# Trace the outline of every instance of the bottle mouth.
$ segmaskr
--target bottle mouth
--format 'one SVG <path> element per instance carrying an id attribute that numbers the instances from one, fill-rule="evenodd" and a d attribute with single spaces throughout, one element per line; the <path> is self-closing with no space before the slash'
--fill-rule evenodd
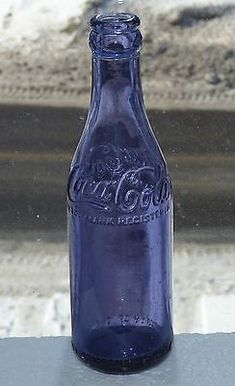
<path id="1" fill-rule="evenodd" d="M 115 13 L 111 14 L 97 15 L 91 19 L 90 24 L 92 28 L 90 35 L 90 46 L 94 54 L 98 55 L 104 58 L 110 59 L 115 58 L 126 58 L 138 54 L 141 48 L 142 38 L 141 34 L 138 28 L 140 24 L 140 20 L 138 16 L 130 13 Z"/>
<path id="2" fill-rule="evenodd" d="M 129 31 L 133 31 L 137 30 L 140 24 L 140 20 L 138 16 L 134 14 L 128 13 L 114 13 L 112 14 L 107 14 L 97 15 L 92 18 L 90 22 L 92 29 L 98 33 L 107 34 L 113 33 L 111 34 L 119 34 L 124 33 Z"/>

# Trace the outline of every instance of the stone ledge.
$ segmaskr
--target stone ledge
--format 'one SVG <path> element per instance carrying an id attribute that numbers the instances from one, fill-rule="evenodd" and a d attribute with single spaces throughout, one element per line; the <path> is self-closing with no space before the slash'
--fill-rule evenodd
<path id="1" fill-rule="evenodd" d="M 235 334 L 212 334 L 208 335 L 190 334 L 176 335 L 173 349 L 166 359 L 157 366 L 138 374 L 128 375 L 106 375 L 90 369 L 80 362 L 72 351 L 69 337 L 43 338 L 13 338 L 0 340 L 0 353 L 1 359 L 0 363 L 1 385 L 8 386 L 76 386 L 117 386 L 125 384 L 125 386 L 136 386 L 140 385 L 151 386 L 234 386 L 235 372 L 234 360 L 235 342 Z"/>

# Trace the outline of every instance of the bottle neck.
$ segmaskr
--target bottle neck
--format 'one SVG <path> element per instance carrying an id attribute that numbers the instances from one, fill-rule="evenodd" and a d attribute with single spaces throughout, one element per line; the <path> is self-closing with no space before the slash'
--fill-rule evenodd
<path id="1" fill-rule="evenodd" d="M 92 85 L 91 110 L 95 109 L 101 112 L 112 119 L 113 115 L 117 118 L 118 113 L 123 115 L 131 105 L 132 110 L 142 106 L 143 102 L 142 90 L 140 76 L 139 59 L 139 55 L 133 56 L 123 59 L 104 59 L 94 54 L 92 61 Z"/>

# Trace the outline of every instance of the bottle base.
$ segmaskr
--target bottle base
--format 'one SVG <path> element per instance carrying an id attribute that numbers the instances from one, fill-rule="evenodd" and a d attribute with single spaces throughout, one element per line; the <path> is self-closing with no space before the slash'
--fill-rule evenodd
<path id="1" fill-rule="evenodd" d="M 73 343 L 72 344 L 73 349 L 81 361 L 82 360 L 84 364 L 96 370 L 104 373 L 113 374 L 126 374 L 137 373 L 147 369 L 161 362 L 166 356 L 170 350 L 172 345 L 172 338 L 167 343 L 157 350 L 154 351 L 143 356 L 129 359 L 124 359 L 120 360 L 114 359 L 106 359 L 92 356 L 89 354 L 81 352 L 77 349 Z"/>

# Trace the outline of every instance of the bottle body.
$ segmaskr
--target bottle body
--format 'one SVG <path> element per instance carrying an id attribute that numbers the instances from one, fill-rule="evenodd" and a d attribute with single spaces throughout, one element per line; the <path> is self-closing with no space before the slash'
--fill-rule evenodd
<path id="1" fill-rule="evenodd" d="M 94 57 L 93 70 L 93 79 L 97 88 L 93 103 L 82 138 L 73 158 L 68 182 L 68 222 L 70 257 L 70 275 L 72 330 L 72 342 L 74 349 L 83 360 L 100 370 L 112 373 L 123 373 L 139 370 L 154 362 L 169 350 L 172 339 L 171 300 L 172 211 L 172 195 L 171 184 L 166 165 L 158 144 L 153 135 L 142 105 L 138 80 L 138 56 L 128 58 L 123 58 L 115 61 Z"/>

